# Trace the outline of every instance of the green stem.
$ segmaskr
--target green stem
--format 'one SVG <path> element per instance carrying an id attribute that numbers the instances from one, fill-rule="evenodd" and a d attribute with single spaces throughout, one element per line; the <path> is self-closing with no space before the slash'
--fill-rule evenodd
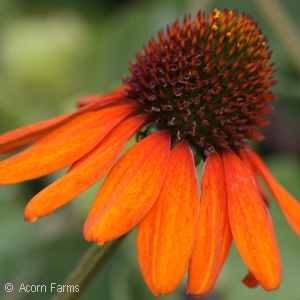
<path id="1" fill-rule="evenodd" d="M 124 235 L 118 239 L 104 245 L 100 247 L 98 245 L 94 244 L 90 247 L 66 280 L 64 284 L 74 288 L 70 292 L 58 292 L 53 296 L 52 300 L 77 300 L 86 289 L 94 278 L 118 248 L 120 246 L 126 235 Z M 77 285 L 77 289 L 75 288 Z"/>

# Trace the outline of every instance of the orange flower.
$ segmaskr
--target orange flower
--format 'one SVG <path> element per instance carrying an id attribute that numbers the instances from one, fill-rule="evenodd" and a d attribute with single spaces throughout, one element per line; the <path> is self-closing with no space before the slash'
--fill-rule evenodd
<path id="1" fill-rule="evenodd" d="M 76 112 L 68 114 L 11 131 L 0 136 L 0 154 L 6 154 L 32 143 L 31 146 L 0 163 L 0 185 L 12 184 L 40 177 L 70 166 L 67 173 L 36 195 L 28 204 L 25 210 L 25 219 L 33 222 L 38 218 L 49 214 L 87 189 L 108 173 L 91 208 L 84 227 L 84 235 L 87 240 L 101 244 L 118 238 L 138 225 L 137 242 L 139 263 L 145 282 L 155 295 L 171 293 L 177 287 L 188 267 L 188 292 L 199 297 L 209 293 L 216 281 L 228 254 L 233 239 L 249 271 L 243 282 L 251 288 L 259 284 L 267 291 L 278 288 L 281 280 L 281 264 L 266 196 L 257 178 L 261 177 L 270 190 L 293 230 L 300 236 L 300 205 L 284 188 L 279 185 L 261 160 L 247 145 L 244 139 L 262 140 L 258 128 L 268 124 L 264 116 L 270 113 L 269 103 L 274 100 L 274 94 L 267 89 L 274 85 L 272 64 L 268 63 L 271 54 L 257 25 L 250 17 L 243 14 L 238 17 L 236 11 L 214 9 L 207 18 L 200 11 L 193 23 L 188 15 L 181 26 L 177 21 L 164 32 L 159 31 L 158 40 L 152 39 L 136 57 L 138 62 L 130 62 L 131 77 L 123 77 L 124 86 L 104 96 L 95 96 L 82 99 Z M 139 141 L 116 162 L 119 155 L 127 142 L 137 132 Z M 200 197 L 195 167 L 202 158 L 204 162 Z"/>

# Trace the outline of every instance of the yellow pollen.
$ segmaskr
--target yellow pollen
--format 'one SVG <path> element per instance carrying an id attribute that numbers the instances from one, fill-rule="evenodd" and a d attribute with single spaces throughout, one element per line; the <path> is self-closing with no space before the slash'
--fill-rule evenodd
<path id="1" fill-rule="evenodd" d="M 263 46 L 267 45 L 266 44 L 266 42 L 264 41 L 260 44 Z"/>
<path id="2" fill-rule="evenodd" d="M 213 25 L 212 28 L 212 30 L 217 31 L 218 29 L 219 28 L 215 25 Z"/>
<path id="3" fill-rule="evenodd" d="M 215 8 L 213 11 L 214 15 L 213 17 L 215 20 L 218 19 L 221 13 L 218 9 Z"/>
<path id="4" fill-rule="evenodd" d="M 231 32 L 227 32 L 226 35 L 226 37 L 230 37 L 232 33 Z"/>
<path id="5" fill-rule="evenodd" d="M 237 48 L 241 47 L 240 46 L 240 43 L 237 43 Z"/>

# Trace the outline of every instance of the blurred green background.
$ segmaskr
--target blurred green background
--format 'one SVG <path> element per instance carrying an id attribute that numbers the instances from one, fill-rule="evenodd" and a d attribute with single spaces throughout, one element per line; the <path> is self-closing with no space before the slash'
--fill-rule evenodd
<path id="1" fill-rule="evenodd" d="M 277 95 L 274 114 L 270 118 L 273 125 L 263 130 L 267 140 L 254 146 L 264 159 L 278 180 L 296 197 L 300 200 L 300 165 L 299 161 L 300 143 L 299 127 L 300 121 L 300 64 L 299 43 L 300 35 L 300 0 L 252 0 L 248 1 L 232 0 L 82 0 L 53 1 L 39 0 L 0 0 L 0 132 L 75 110 L 75 102 L 84 95 L 107 92 L 121 84 L 120 75 L 129 74 L 127 61 L 134 58 L 136 50 L 140 50 L 142 45 L 161 28 L 190 12 L 194 16 L 199 8 L 209 12 L 213 7 L 234 9 L 251 14 L 268 37 L 273 54 L 272 60 L 276 62 L 278 84 L 274 89 Z M 83 239 L 82 230 L 85 217 L 100 184 L 92 188 L 66 206 L 32 225 L 23 221 L 23 209 L 30 198 L 60 175 L 59 172 L 50 176 L 17 185 L 0 187 L 0 299 L 8 300 L 15 299 L 48 299 L 54 294 L 50 292 L 50 282 L 61 284 L 90 245 Z M 300 299 L 300 241 L 287 224 L 276 204 L 272 201 L 271 209 L 282 260 L 283 270 L 282 285 L 279 290 L 267 293 L 262 288 L 248 289 L 240 281 L 247 271 L 234 246 L 213 291 L 204 299 L 217 300 L 265 300 Z M 155 299 L 144 284 L 137 262 L 135 243 L 135 231 L 133 231 L 110 261 L 83 295 L 82 299 L 128 300 L 135 299 Z M 33 293 L 17 292 L 21 284 L 46 284 L 48 293 Z M 194 299 L 185 295 L 186 285 L 185 279 L 176 291 L 164 299 Z M 6 293 L 3 286 L 7 282 L 13 283 L 16 289 L 11 293 Z M 282 6 L 278 14 L 275 3 Z"/>

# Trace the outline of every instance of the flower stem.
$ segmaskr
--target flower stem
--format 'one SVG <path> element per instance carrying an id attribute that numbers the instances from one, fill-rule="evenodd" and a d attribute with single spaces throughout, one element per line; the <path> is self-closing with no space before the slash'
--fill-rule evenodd
<path id="1" fill-rule="evenodd" d="M 53 296 L 52 300 L 77 300 L 86 289 L 94 278 L 118 248 L 120 246 L 126 235 L 123 235 L 118 239 L 104 245 L 100 247 L 98 245 L 94 244 L 89 248 L 77 265 L 71 273 L 63 285 L 69 285 L 68 292 L 58 292 Z"/>

